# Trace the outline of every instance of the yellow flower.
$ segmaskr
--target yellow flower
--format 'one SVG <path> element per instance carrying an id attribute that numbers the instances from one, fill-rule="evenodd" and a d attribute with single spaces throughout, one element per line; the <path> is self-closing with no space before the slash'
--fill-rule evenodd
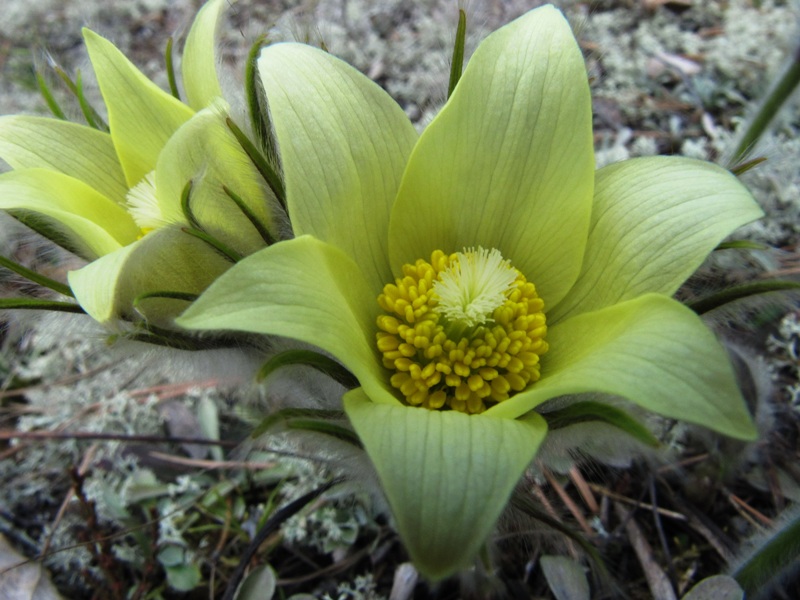
<path id="1" fill-rule="evenodd" d="M 326 53 L 298 44 L 279 44 L 263 50 L 258 66 L 270 108 L 285 176 L 288 208 L 298 238 L 255 253 L 224 274 L 177 321 L 186 328 L 236 330 L 289 337 L 318 346 L 340 360 L 362 385 L 344 395 L 344 409 L 377 470 L 401 536 L 417 566 L 430 578 L 447 577 L 475 556 L 546 434 L 546 422 L 535 410 L 548 399 L 587 392 L 620 396 L 646 409 L 749 440 L 756 433 L 723 349 L 696 314 L 670 297 L 727 234 L 762 214 L 750 195 L 730 173 L 714 165 L 688 159 L 659 157 L 630 160 L 595 171 L 590 93 L 582 54 L 564 17 L 551 6 L 532 11 L 489 36 L 476 51 L 448 102 L 419 137 L 399 106 L 362 74 Z"/>
<path id="2" fill-rule="evenodd" d="M 69 274 L 69 283 L 82 308 L 101 323 L 108 323 L 121 316 L 134 317 L 133 300 L 147 293 L 197 294 L 233 263 L 214 248 L 184 230 L 199 227 L 239 255 L 248 254 L 266 245 L 261 231 L 275 228 L 268 206 L 275 199 L 226 123 L 229 111 L 216 74 L 215 29 L 226 0 L 211 0 L 200 10 L 187 37 L 182 64 L 186 104 L 149 81 L 110 41 L 87 29 L 82 33 L 107 111 L 108 131 L 52 118 L 18 115 L 0 116 L 0 155 L 14 170 L 0 175 L 0 207 L 88 261 L 90 265 Z M 152 300 L 140 307 L 153 320 L 168 324 L 170 315 L 184 306 L 173 300 Z M 196 222 L 189 221 L 181 200 L 191 181 L 190 208 Z M 242 213 L 223 186 L 229 188 L 249 208 L 252 219 Z"/>

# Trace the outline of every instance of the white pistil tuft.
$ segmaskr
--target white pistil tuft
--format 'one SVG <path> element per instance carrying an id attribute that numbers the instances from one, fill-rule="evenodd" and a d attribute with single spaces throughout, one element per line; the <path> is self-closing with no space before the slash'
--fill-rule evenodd
<path id="1" fill-rule="evenodd" d="M 126 197 L 128 211 L 144 234 L 168 224 L 161 211 L 156 192 L 155 177 L 155 171 L 151 171 L 129 191 Z"/>
<path id="2" fill-rule="evenodd" d="M 497 249 L 487 250 L 479 246 L 478 250 L 470 248 L 458 253 L 455 259 L 445 271 L 441 272 L 438 279 L 433 285 L 433 290 L 439 299 L 438 309 L 449 321 L 469 327 L 484 323 L 491 318 L 492 312 L 506 301 L 507 295 L 517 277 L 517 272 Z"/>

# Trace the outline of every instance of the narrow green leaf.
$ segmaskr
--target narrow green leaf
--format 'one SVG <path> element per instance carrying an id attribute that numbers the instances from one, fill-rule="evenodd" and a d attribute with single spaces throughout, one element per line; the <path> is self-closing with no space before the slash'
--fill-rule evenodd
<path id="1" fill-rule="evenodd" d="M 254 557 L 268 537 L 275 531 L 288 519 L 297 513 L 333 486 L 338 484 L 341 480 L 333 480 L 289 503 L 274 512 L 259 530 L 250 544 L 245 550 L 238 565 L 229 578 L 222 600 L 235 600 L 237 589 Z"/>
<path id="2" fill-rule="evenodd" d="M 194 228 L 200 231 L 204 231 L 202 226 L 198 222 L 194 215 L 190 205 L 193 182 L 189 179 L 182 190 L 180 199 L 182 212 L 187 223 L 188 223 Z"/>
<path id="3" fill-rule="evenodd" d="M 350 429 L 329 422 L 314 420 L 302 419 L 300 420 L 291 420 L 286 423 L 287 428 L 295 430 L 302 430 L 325 434 L 341 440 L 360 448 L 362 447 L 360 440 L 356 434 Z"/>
<path id="4" fill-rule="evenodd" d="M 48 107 L 55 117 L 62 120 L 68 120 L 57 101 L 55 99 L 43 75 L 38 70 L 35 74 L 38 87 L 40 92 Z"/>
<path id="5" fill-rule="evenodd" d="M 758 592 L 775 583 L 784 570 L 800 559 L 800 513 L 795 510 L 788 518 L 779 522 L 761 541 L 756 543 L 751 553 L 735 569 L 731 574 L 744 589 L 748 597 L 758 595 Z"/>
<path id="6" fill-rule="evenodd" d="M 731 173 L 738 177 L 744 173 L 764 162 L 768 159 L 765 157 L 758 157 L 751 160 L 746 161 L 733 166 L 729 169 Z"/>
<path id="7" fill-rule="evenodd" d="M 748 240 L 733 240 L 726 242 L 721 242 L 714 250 L 735 249 L 743 249 L 764 250 L 768 249 L 766 245 Z"/>
<path id="8" fill-rule="evenodd" d="M 180 93 L 178 89 L 174 66 L 173 55 L 173 48 L 174 40 L 172 36 L 170 36 L 167 41 L 165 53 L 165 63 L 169 84 L 171 94 L 178 100 L 181 100 Z"/>
<path id="9" fill-rule="evenodd" d="M 231 118 L 227 118 L 225 122 L 243 149 L 260 173 L 282 206 L 286 211 L 286 197 L 285 190 L 282 179 L 267 159 L 256 147 L 253 143 L 235 123 Z"/>
<path id="10" fill-rule="evenodd" d="M 687 303 L 688 307 L 698 314 L 701 315 L 721 307 L 729 303 L 746 298 L 767 293 L 783 291 L 791 291 L 800 290 L 800 283 L 791 281 L 781 280 L 769 280 L 767 281 L 753 283 L 732 287 L 710 295 L 693 302 Z"/>
<path id="11" fill-rule="evenodd" d="M 293 365 L 302 365 L 309 366 L 324 373 L 349 388 L 355 387 L 358 383 L 355 377 L 344 367 L 340 363 L 325 355 L 311 350 L 299 349 L 285 351 L 275 355 L 261 367 L 257 376 L 257 381 L 262 381 L 275 371 L 283 367 Z"/>
<path id="12" fill-rule="evenodd" d="M 732 155 L 731 161 L 737 161 L 754 147 L 769 125 L 796 88 L 800 85 L 800 47 L 797 47 L 790 56 L 784 70 L 767 93 L 763 100 L 752 117 L 747 124 Z"/>
<path id="13" fill-rule="evenodd" d="M 59 312 L 66 312 L 83 314 L 85 311 L 78 305 L 73 303 L 29 298 L 0 298 L 0 310 L 11 309 L 45 310 Z"/>
<path id="14" fill-rule="evenodd" d="M 231 261 L 235 263 L 241 260 L 243 257 L 234 250 L 224 244 L 217 239 L 201 230 L 187 227 L 184 227 L 180 229 L 185 233 L 186 233 L 204 241 L 222 254 Z"/>
<path id="15" fill-rule="evenodd" d="M 74 297 L 72 290 L 66 285 L 35 272 L 7 258 L 0 255 L 0 265 L 37 284 L 67 296 Z"/>
<path id="16" fill-rule="evenodd" d="M 659 441 L 651 434 L 649 430 L 624 411 L 616 407 L 603 403 L 591 401 L 580 401 L 572 404 L 564 408 L 542 414 L 548 424 L 549 429 L 553 430 L 584 422 L 597 421 L 603 422 L 618 428 L 624 431 L 639 441 L 649 446 L 656 447 L 660 445 Z"/>
<path id="17" fill-rule="evenodd" d="M 92 107 L 86 98 L 84 93 L 81 73 L 79 69 L 76 73 L 76 94 L 80 107 L 89 126 L 100 131 L 108 132 L 109 128 L 97 111 Z"/>
<path id="18" fill-rule="evenodd" d="M 273 245 L 276 241 L 275 239 L 270 233 L 266 227 L 258 218 L 241 197 L 226 186 L 223 186 L 224 193 L 233 201 L 254 227 L 267 245 Z"/>
<path id="19" fill-rule="evenodd" d="M 256 438 L 264 434 L 270 429 L 293 419 L 307 419 L 312 418 L 318 421 L 325 420 L 344 420 L 345 416 L 342 411 L 319 409 L 293 408 L 286 408 L 270 414 L 266 417 L 255 427 L 250 436 L 252 438 Z"/>
<path id="20" fill-rule="evenodd" d="M 266 34 L 259 37 L 250 48 L 245 68 L 245 93 L 254 136 L 268 156 L 277 156 L 269 122 L 268 109 L 261 100 L 257 68 L 257 62 L 260 51 L 269 43 Z"/>
<path id="21" fill-rule="evenodd" d="M 200 295 L 190 293 L 171 291 L 154 291 L 141 294 L 134 299 L 133 302 L 134 308 L 143 300 L 154 298 L 162 298 L 184 300 L 188 302 L 191 302 L 197 299 Z"/>
<path id="22" fill-rule="evenodd" d="M 451 96 L 462 74 L 464 57 L 466 29 L 466 14 L 463 9 L 459 9 L 459 17 L 451 63 L 451 67 L 448 90 L 448 98 Z"/>
<path id="23" fill-rule="evenodd" d="M 91 107 L 83 94 L 80 71 L 78 70 L 76 74 L 77 84 L 60 66 L 54 66 L 53 69 L 62 81 L 77 100 L 86 120 L 90 127 L 103 131 L 108 131 L 108 126 L 96 110 Z"/>

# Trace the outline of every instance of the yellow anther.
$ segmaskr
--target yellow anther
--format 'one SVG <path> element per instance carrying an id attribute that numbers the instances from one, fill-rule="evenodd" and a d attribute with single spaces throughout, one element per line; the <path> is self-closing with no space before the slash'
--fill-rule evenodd
<path id="1" fill-rule="evenodd" d="M 402 266 L 402 277 L 386 285 L 377 302 L 386 313 L 377 318 L 376 346 L 381 353 L 384 367 L 393 371 L 389 383 L 403 395 L 408 404 L 433 409 L 447 408 L 476 415 L 495 403 L 504 401 L 540 378 L 540 357 L 549 347 L 543 339 L 547 329 L 543 302 L 530 282 L 496 251 L 479 248 L 447 255 L 440 250 L 433 251 L 429 262 L 422 259 Z"/>

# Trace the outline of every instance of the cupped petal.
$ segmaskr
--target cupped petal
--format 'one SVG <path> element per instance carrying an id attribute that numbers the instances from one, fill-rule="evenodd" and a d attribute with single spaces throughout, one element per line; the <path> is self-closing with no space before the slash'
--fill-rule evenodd
<path id="1" fill-rule="evenodd" d="M 83 257 L 89 259 L 109 253 L 136 240 L 140 231 L 126 210 L 83 182 L 63 174 L 43 168 L 31 168 L 12 171 L 0 175 L 0 209 L 13 213 L 17 211 L 30 211 L 58 221 L 72 233 L 81 248 L 85 248 L 87 252 Z"/>
<path id="2" fill-rule="evenodd" d="M 218 60 L 216 54 L 216 31 L 220 17 L 229 0 L 210 0 L 200 9 L 195 18 L 186 40 L 182 56 L 182 62 L 181 66 L 184 88 L 189 106 L 196 110 L 200 110 L 208 106 L 218 97 L 223 96 L 217 73 Z"/>
<path id="3" fill-rule="evenodd" d="M 746 188 L 729 172 L 711 163 L 680 157 L 645 157 L 613 164 L 597 171 L 592 222 L 582 270 L 577 282 L 563 301 L 547 313 L 551 324 L 581 313 L 595 310 L 651 292 L 672 295 L 721 241 L 738 227 L 764 215 L 762 211 Z"/>
<path id="4" fill-rule="evenodd" d="M 102 324 L 111 325 L 118 318 L 134 319 L 138 314 L 144 316 L 150 323 L 163 327 L 172 325 L 172 320 L 185 309 L 187 302 L 183 300 L 160 298 L 146 299 L 134 306 L 134 301 L 142 294 L 157 292 L 172 292 L 199 294 L 231 266 L 230 262 L 204 242 L 176 228 L 167 227 L 150 233 L 140 240 L 68 274 L 68 281 L 78 302 L 91 317 Z"/>
<path id="5" fill-rule="evenodd" d="M 547 427 L 543 418 L 534 412 L 519 420 L 467 415 L 456 411 L 434 411 L 421 408 L 375 404 L 360 387 L 344 396 L 345 410 L 376 469 L 396 522 L 397 529 L 417 568 L 428 577 L 435 580 L 451 575 L 474 559 L 507 502 L 515 485 L 546 435 Z"/>
<path id="6" fill-rule="evenodd" d="M 224 190 L 223 185 L 240 198 L 260 224 L 275 236 L 277 228 L 271 215 L 270 206 L 277 202 L 251 161 L 225 123 L 229 106 L 218 98 L 212 106 L 197 113 L 172 136 L 159 156 L 155 179 L 159 207 L 164 221 L 178 223 L 186 221 L 181 205 L 181 195 L 186 184 L 191 180 L 190 208 L 195 218 L 205 230 L 242 254 L 249 254 L 266 245 L 259 231 Z"/>
<path id="7" fill-rule="evenodd" d="M 283 336 L 314 345 L 330 353 L 354 374 L 375 402 L 400 404 L 391 391 L 374 342 L 376 330 L 375 320 L 379 311 L 376 297 L 357 264 L 340 249 L 310 236 L 302 236 L 292 240 L 280 242 L 243 259 L 217 281 L 175 321 L 178 325 L 187 329 L 208 330 L 232 330 Z"/>
<path id="8" fill-rule="evenodd" d="M 56 119 L 21 115 L 0 116 L 0 157 L 14 169 L 33 168 L 47 168 L 81 180 L 108 198 L 120 204 L 124 203 L 128 188 L 110 135 L 92 128 Z"/>
<path id="9" fill-rule="evenodd" d="M 352 67 L 325 52 L 300 44 L 275 44 L 264 49 L 258 61 L 258 69 L 266 95 L 282 161 L 289 214 L 296 234 L 310 234 L 340 248 L 360 265 L 373 288 L 378 290 L 391 279 L 387 251 L 387 232 L 389 213 L 409 154 L 417 137 L 415 130 L 401 108 L 376 84 Z"/>
<path id="10" fill-rule="evenodd" d="M 756 431 L 739 389 L 728 357 L 716 338 L 695 313 L 675 300 L 658 294 L 648 294 L 629 301 L 573 317 L 550 328 L 548 332 L 549 352 L 541 358 L 541 379 L 519 394 L 489 409 L 485 415 L 499 417 L 517 417 L 547 400 L 561 395 L 597 392 L 620 396 L 652 412 L 700 425 L 738 439 L 754 439 Z"/>
<path id="11" fill-rule="evenodd" d="M 83 33 L 86 47 L 108 112 L 109 126 L 117 154 L 129 187 L 136 185 L 155 167 L 159 153 L 168 139 L 193 113 L 192 109 L 161 89 L 148 79 L 110 42 L 84 27 Z"/>
<path id="12" fill-rule="evenodd" d="M 560 301 L 579 274 L 589 225 L 594 171 L 591 101 L 583 57 L 566 20 L 552 5 L 533 10 L 487 37 L 473 55 L 450 100 L 423 133 L 412 154 L 393 209 L 390 225 L 390 258 L 393 269 L 427 256 L 435 249 L 451 252 L 477 246 L 496 248 L 534 283 L 548 306 Z"/>

